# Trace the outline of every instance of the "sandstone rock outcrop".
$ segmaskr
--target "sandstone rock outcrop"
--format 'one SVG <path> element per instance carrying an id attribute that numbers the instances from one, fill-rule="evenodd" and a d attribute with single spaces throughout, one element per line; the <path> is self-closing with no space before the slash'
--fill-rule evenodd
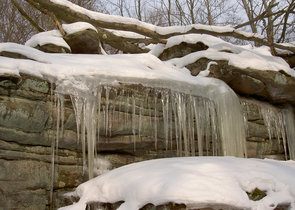
<path id="1" fill-rule="evenodd" d="M 55 88 L 50 83 L 30 76 L 23 75 L 19 78 L 7 75 L 0 77 L 0 151 L 0 180 L 1 197 L 0 204 L 5 209 L 17 208 L 26 209 L 44 209 L 49 206 L 51 161 L 52 155 L 51 144 L 56 138 L 56 116 L 54 96 L 51 89 Z M 114 122 L 110 136 L 105 137 L 102 130 L 101 140 L 98 146 L 98 154 L 109 160 L 114 168 L 128 163 L 155 158 L 175 156 L 175 147 L 166 151 L 164 143 L 164 133 L 158 133 L 158 146 L 156 151 L 154 147 L 153 128 L 148 122 L 150 120 L 148 116 L 142 116 L 146 118 L 145 131 L 140 138 L 136 137 L 136 151 L 134 147 L 132 129 L 126 124 L 131 124 L 131 113 L 122 113 L 122 122 Z M 65 205 L 64 201 L 59 197 L 62 193 L 73 189 L 84 180 L 82 165 L 81 143 L 77 143 L 76 127 L 74 111 L 68 97 L 66 98 L 65 107 L 64 133 L 60 140 L 56 168 L 56 180 L 54 184 L 55 206 Z M 248 115 L 248 130 L 247 145 L 249 157 L 270 157 L 280 159 L 284 159 L 284 152 L 283 145 L 278 145 L 276 139 L 269 140 L 267 129 L 257 107 L 254 103 L 245 110 Z"/>
<path id="2" fill-rule="evenodd" d="M 64 97 L 64 112 L 62 127 L 59 133 L 58 151 L 51 148 L 57 137 L 57 101 L 58 95 L 55 95 L 56 87 L 48 81 L 32 76 L 23 74 L 17 75 L 8 73 L 0 75 L 0 209 L 49 209 L 50 204 L 50 192 L 53 188 L 53 208 L 63 206 L 68 202 L 60 197 L 63 193 L 72 190 L 78 185 L 87 179 L 87 174 L 83 170 L 82 149 L 82 143 L 78 141 L 75 112 L 69 96 Z M 239 95 L 245 117 L 245 124 L 247 128 L 247 157 L 285 159 L 284 141 L 280 136 L 270 135 L 268 125 L 261 112 L 263 106 L 271 106 L 280 113 L 286 104 L 295 104 L 295 79 L 284 72 L 266 71 L 239 68 L 229 65 L 227 61 L 221 60 L 212 60 L 203 57 L 196 61 L 186 66 L 190 70 L 192 75 L 198 75 L 200 71 L 206 69 L 210 61 L 215 61 L 208 70 L 210 71 L 209 76 L 223 80 Z M 115 104 L 111 109 L 107 133 L 104 126 L 106 119 L 101 118 L 100 140 L 97 144 L 97 154 L 110 162 L 113 168 L 134 162 L 156 158 L 177 156 L 176 143 L 172 142 L 167 150 L 165 146 L 165 135 L 163 125 L 163 113 L 161 109 L 161 99 L 156 97 L 157 102 L 142 106 L 141 115 L 137 111 L 136 116 L 132 116 L 131 103 L 123 93 L 120 100 L 120 108 Z M 73 53 L 97 53 L 99 44 L 95 30 L 87 30 L 75 33 L 65 38 L 71 47 Z M 165 50 L 160 57 L 163 60 L 184 56 L 193 52 L 207 50 L 208 46 L 201 42 L 194 45 L 181 42 L 181 50 L 176 50 L 179 46 Z M 20 53 L 1 51 L 0 56 L 21 59 L 30 59 Z M 141 134 L 132 128 L 132 117 L 141 118 L 142 123 Z M 145 97 L 145 92 L 142 86 L 124 87 L 137 89 L 138 97 Z M 52 159 L 55 153 L 55 180 L 52 188 Z M 151 106 L 159 106 L 156 115 L 151 115 Z M 205 154 L 212 155 L 212 149 L 209 144 Z M 101 104 L 106 105 L 106 94 L 104 93 Z M 159 132 L 155 134 L 154 128 L 156 122 Z M 157 145 L 155 149 L 155 135 L 157 135 Z M 146 209 L 155 208 L 149 204 Z M 258 100 L 264 100 L 262 105 Z M 183 208 L 182 204 L 176 208 Z M 138 105 L 134 106 L 138 109 Z"/>

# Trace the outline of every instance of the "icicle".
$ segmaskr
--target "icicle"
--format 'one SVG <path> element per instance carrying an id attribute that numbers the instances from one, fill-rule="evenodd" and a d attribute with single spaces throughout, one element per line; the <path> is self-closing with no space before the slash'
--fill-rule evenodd
<path id="1" fill-rule="evenodd" d="M 180 93 L 176 93 L 176 107 L 177 105 L 176 109 L 177 113 L 178 125 L 177 124 L 179 132 L 178 135 L 179 136 L 178 143 L 179 148 L 178 148 L 180 156 L 182 156 L 183 149 L 182 146 L 182 134 L 184 137 L 183 132 L 183 127 L 184 129 L 183 122 L 183 112 L 182 110 L 183 106 L 182 108 L 183 103 L 182 100 L 183 100 L 181 95 Z"/>
<path id="2" fill-rule="evenodd" d="M 61 136 L 62 139 L 64 136 L 64 125 L 65 115 L 64 111 L 65 113 L 64 106 L 64 96 L 62 95 L 58 95 L 59 104 L 60 108 L 60 117 L 61 123 L 60 121 L 61 126 L 60 130 Z M 56 152 L 58 155 L 59 142 L 59 138 L 56 144 Z"/>
<path id="3" fill-rule="evenodd" d="M 112 135 L 112 129 L 114 118 L 114 109 L 115 111 L 114 106 L 115 105 L 111 104 L 109 110 L 109 123 L 108 127 L 109 133 L 109 137 L 113 136 Z"/>
<path id="4" fill-rule="evenodd" d="M 293 109 L 290 105 L 283 110 L 283 114 L 284 122 L 286 128 L 286 132 L 288 147 L 289 155 L 291 160 L 295 160 L 295 117 Z"/>
<path id="5" fill-rule="evenodd" d="M 54 98 L 54 83 L 51 82 L 50 85 L 50 98 L 51 104 L 53 102 Z"/>
<path id="6" fill-rule="evenodd" d="M 149 120 L 149 126 L 152 127 L 152 112 L 151 103 L 149 99 L 149 89 L 146 93 L 146 102 L 148 106 Z"/>
<path id="7" fill-rule="evenodd" d="M 194 117 L 193 106 L 193 102 L 194 100 L 192 96 L 190 96 L 189 101 L 189 105 L 188 103 L 189 108 L 189 112 L 187 116 L 188 116 L 189 122 L 189 126 L 188 126 L 190 130 L 190 136 L 189 134 L 190 138 L 191 152 L 191 156 L 195 156 L 195 139 L 194 122 Z"/>
<path id="8" fill-rule="evenodd" d="M 112 128 L 116 126 L 116 122 L 118 124 L 119 122 L 117 117 L 116 119 L 117 115 L 116 108 L 117 108 L 118 94 L 118 89 L 114 88 L 111 90 L 113 90 L 112 109 L 112 114 L 110 122 L 110 136 L 112 136 Z"/>
<path id="9" fill-rule="evenodd" d="M 125 125 L 128 121 L 129 111 L 129 94 L 127 91 L 126 96 L 126 103 L 125 107 L 126 105 L 125 112 Z"/>
<path id="10" fill-rule="evenodd" d="M 83 173 L 87 172 L 86 171 L 86 129 L 85 125 L 86 119 L 85 108 L 86 104 L 85 106 L 85 99 L 83 102 L 83 109 L 81 110 L 83 110 L 82 114 L 83 112 L 81 123 L 81 134 L 82 150 L 83 167 Z"/>
<path id="11" fill-rule="evenodd" d="M 219 145 L 218 138 L 217 119 L 215 107 L 213 102 L 211 101 L 208 102 L 210 115 L 211 123 L 211 128 L 212 148 L 212 152 L 213 156 L 217 156 L 218 154 L 218 149 Z M 246 149 L 246 144 L 245 147 Z"/>
<path id="12" fill-rule="evenodd" d="M 102 105 L 103 119 L 104 130 L 104 134 L 105 136 L 107 131 L 105 130 L 107 130 L 106 117 L 106 110 L 105 105 Z"/>
<path id="13" fill-rule="evenodd" d="M 188 138 L 188 134 L 187 130 L 188 131 L 187 127 L 188 127 L 187 123 L 186 106 L 186 102 L 184 98 L 181 93 L 181 98 L 182 98 L 181 102 L 180 107 L 181 110 L 180 110 L 182 118 L 181 120 L 182 128 L 183 137 L 184 147 L 184 154 L 185 156 L 189 156 L 189 147 Z"/>
<path id="14" fill-rule="evenodd" d="M 133 137 L 134 151 L 136 151 L 136 134 L 135 127 L 136 121 L 135 123 L 136 119 L 135 121 L 136 116 L 135 109 L 135 97 L 136 96 L 132 95 L 132 131 Z"/>
<path id="15" fill-rule="evenodd" d="M 51 145 L 51 169 L 50 186 L 50 203 L 53 210 L 53 193 L 54 189 L 55 175 L 55 156 L 56 142 L 57 142 L 59 137 L 60 119 L 60 112 L 59 101 L 56 93 L 55 98 L 55 108 L 57 117 L 56 118 L 56 138 L 52 140 Z"/>
<path id="16" fill-rule="evenodd" d="M 96 97 L 95 94 L 93 98 L 87 98 L 86 103 L 85 110 L 86 122 L 87 136 L 88 156 L 88 169 L 89 179 L 92 179 L 94 176 L 93 172 L 94 166 L 94 155 L 95 151 L 96 135 L 96 126 L 97 128 L 96 122 L 96 118 L 94 117 L 97 112 L 96 101 Z"/>
<path id="17" fill-rule="evenodd" d="M 206 112 L 205 117 L 206 126 L 205 124 L 206 139 L 205 142 L 206 151 L 206 155 L 209 156 L 209 146 L 211 139 L 211 124 L 210 119 L 211 121 L 210 116 L 209 103 L 206 99 L 206 101 L 204 101 L 205 105 L 205 111 L 206 109 L 205 114 Z"/>
<path id="18" fill-rule="evenodd" d="M 176 105 L 176 101 L 177 101 L 176 97 L 176 93 L 173 93 L 172 100 L 172 104 L 171 102 L 172 108 L 172 109 L 174 117 L 175 137 L 176 142 L 176 146 L 177 156 L 180 156 L 179 142 L 179 138 L 178 131 L 179 131 L 178 124 L 179 123 L 177 114 Z"/>
<path id="19" fill-rule="evenodd" d="M 168 130 L 169 128 L 168 123 L 169 123 L 168 119 L 169 120 L 168 116 L 169 110 L 168 111 L 169 105 L 169 96 L 167 92 L 162 91 L 161 94 L 162 109 L 163 115 L 164 131 L 165 138 L 165 142 L 166 150 L 168 150 L 168 138 L 169 130 Z"/>
<path id="20" fill-rule="evenodd" d="M 102 90 L 101 86 L 98 86 L 97 91 L 97 143 L 99 143 L 100 137 L 100 129 L 101 113 L 101 98 Z"/>
<path id="21" fill-rule="evenodd" d="M 158 96 L 157 92 L 155 92 L 154 101 L 154 135 L 155 149 L 157 152 L 157 139 L 158 141 L 157 136 L 157 128 L 158 130 L 157 125 L 157 94 Z"/>
<path id="22" fill-rule="evenodd" d="M 140 140 L 141 138 L 141 134 L 142 126 L 142 122 L 143 124 L 142 119 L 143 106 L 143 102 L 140 103 L 139 114 L 139 119 L 138 132 L 138 136 Z"/>
<path id="23" fill-rule="evenodd" d="M 82 108 L 83 106 L 82 99 L 80 99 L 80 98 L 76 96 L 70 95 L 73 106 L 73 107 L 75 114 L 76 121 L 77 137 L 77 144 L 81 143 L 80 142 L 80 130 L 81 124 Z"/>
<path id="24" fill-rule="evenodd" d="M 203 134 L 202 121 L 200 112 L 198 111 L 200 107 L 198 103 L 197 102 L 197 98 L 195 98 L 195 100 L 193 102 L 194 111 L 196 124 L 196 128 L 198 143 L 198 152 L 199 156 L 203 156 Z"/>
<path id="25" fill-rule="evenodd" d="M 122 89 L 119 94 L 119 98 L 118 105 L 119 103 L 118 114 L 118 122 L 121 122 L 121 114 L 122 100 L 124 93 L 124 89 Z"/>
<path id="26" fill-rule="evenodd" d="M 241 108 L 240 103 L 236 95 L 230 93 L 230 92 L 222 94 L 218 94 L 214 92 L 210 99 L 214 100 L 214 103 L 216 107 L 216 111 L 218 119 L 218 124 L 221 142 L 221 155 L 241 157 L 245 157 L 245 144 L 246 138 L 244 125 L 242 112 Z"/>
<path id="27" fill-rule="evenodd" d="M 173 147 L 173 117 L 172 104 L 173 103 L 169 102 L 168 106 L 170 106 L 169 111 L 169 128 L 170 134 L 169 132 L 170 140 L 170 146 L 171 144 L 170 148 L 172 151 Z"/>
<path id="28" fill-rule="evenodd" d="M 105 89 L 106 96 L 105 97 L 106 100 L 105 105 L 105 134 L 106 138 L 108 136 L 109 120 L 109 99 L 110 87 L 106 86 Z"/>
<path id="29" fill-rule="evenodd" d="M 266 125 L 269 137 L 270 142 L 272 138 L 272 117 L 274 117 L 270 115 L 272 115 L 272 112 L 270 112 L 270 109 L 261 108 L 261 113 L 263 117 L 264 123 Z"/>

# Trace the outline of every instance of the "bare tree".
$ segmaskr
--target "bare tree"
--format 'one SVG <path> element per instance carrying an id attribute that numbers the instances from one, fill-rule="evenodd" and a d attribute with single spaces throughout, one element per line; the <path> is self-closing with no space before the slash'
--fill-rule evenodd
<path id="1" fill-rule="evenodd" d="M 172 26 L 173 25 L 172 22 L 172 0 L 167 0 L 167 3 L 165 0 L 161 0 L 160 4 L 160 8 L 163 13 L 163 15 L 165 18 L 166 20 L 167 18 L 167 24 L 168 26 Z"/>
<path id="2" fill-rule="evenodd" d="M 142 0 L 134 0 L 135 8 L 135 10 L 136 18 L 141 21 L 143 20 L 142 17 Z"/>
<path id="3" fill-rule="evenodd" d="M 6 42 L 25 43 L 32 35 L 41 31 L 54 29 L 55 25 L 54 21 L 48 16 L 43 14 L 38 10 L 37 10 L 25 1 L 21 0 L 0 0 L 0 10 L 1 14 L 0 19 L 0 42 Z M 95 10 L 97 6 L 96 0 L 72 0 L 72 2 L 85 7 L 89 9 Z"/>
<path id="4" fill-rule="evenodd" d="M 287 39 L 291 40 L 295 40 L 294 34 L 294 30 L 292 30 L 294 17 L 295 13 L 294 11 L 295 7 L 295 0 L 283 0 L 279 1 L 271 0 L 256 0 L 258 1 L 250 0 L 239 0 L 242 2 L 242 6 L 248 18 L 248 21 L 242 24 L 237 25 L 235 28 L 239 28 L 247 26 L 250 26 L 252 32 L 261 34 L 266 36 L 267 40 L 272 47 L 272 43 L 277 42 L 283 42 Z M 275 53 L 273 47 L 272 49 L 273 53 Z M 288 30 L 289 26 L 291 30 Z"/>

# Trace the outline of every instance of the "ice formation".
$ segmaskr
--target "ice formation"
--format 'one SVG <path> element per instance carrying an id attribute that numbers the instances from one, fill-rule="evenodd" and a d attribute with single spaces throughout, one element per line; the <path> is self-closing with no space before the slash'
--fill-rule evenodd
<path id="1" fill-rule="evenodd" d="M 242 99 L 241 101 L 244 111 L 249 110 L 249 105 L 255 105 L 258 109 L 260 115 L 264 122 L 265 127 L 266 126 L 269 138 L 269 141 L 277 141 L 279 146 L 283 145 L 285 153 L 285 159 L 288 159 L 287 153 L 289 153 L 290 159 L 294 161 L 295 143 L 295 129 L 294 131 L 295 125 L 294 114 L 292 108 L 288 106 L 287 107 L 279 108 L 266 103 L 252 100 L 250 101 L 246 99 Z M 247 123 L 247 115 L 245 111 L 245 120 Z M 248 128 L 245 126 L 246 130 Z"/>
<path id="2" fill-rule="evenodd" d="M 239 101 L 235 94 L 223 84 L 207 78 L 196 78 L 195 81 L 209 80 L 204 87 L 201 83 L 191 84 L 185 82 L 177 81 L 176 84 L 168 81 L 154 80 L 149 81 L 145 79 L 137 78 L 128 78 L 127 82 L 125 78 L 113 77 L 106 77 L 102 79 L 101 76 L 88 79 L 79 77 L 74 80 L 75 85 L 66 80 L 58 85 L 57 90 L 60 94 L 70 95 L 76 115 L 77 129 L 82 134 L 78 138 L 82 143 L 84 160 L 86 160 L 85 149 L 87 144 L 88 158 L 89 178 L 93 178 L 92 174 L 93 162 L 95 151 L 95 146 L 99 140 L 99 135 L 112 136 L 112 123 L 119 120 L 127 114 L 131 116 L 131 128 L 134 138 L 141 135 L 142 124 L 141 115 L 148 115 L 154 128 L 153 135 L 154 144 L 157 150 L 158 134 L 160 127 L 164 128 L 164 133 L 166 149 L 171 149 L 172 141 L 176 141 L 176 149 L 179 156 L 201 155 L 229 155 L 242 157 L 246 157 L 244 126 L 240 108 Z M 139 85 L 140 87 L 131 88 L 127 86 L 131 83 Z M 158 117 L 162 118 L 163 125 L 161 126 Z M 143 114 L 142 110 L 150 110 Z M 134 150 L 136 150 L 136 145 L 134 139 Z M 122 99 L 125 106 L 121 106 Z M 208 153 L 210 149 L 213 153 Z M 216 82 L 217 86 L 213 85 Z"/>

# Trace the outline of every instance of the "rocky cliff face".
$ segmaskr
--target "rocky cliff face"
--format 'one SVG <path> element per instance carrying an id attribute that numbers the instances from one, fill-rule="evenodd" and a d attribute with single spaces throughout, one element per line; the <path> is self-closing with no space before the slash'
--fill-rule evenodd
<path id="1" fill-rule="evenodd" d="M 52 143 L 56 137 L 56 120 L 57 116 L 54 86 L 48 82 L 29 76 L 14 77 L 7 75 L 0 77 L 0 157 L 0 205 L 2 209 L 45 209 L 50 207 L 50 195 L 52 175 Z M 149 116 L 142 116 L 145 128 L 145 134 L 140 137 L 135 136 L 136 148 L 134 150 L 134 136 L 130 126 L 121 127 L 127 124 L 131 124 L 132 117 L 130 113 L 123 112 L 124 108 L 122 108 L 122 122 L 114 121 L 107 137 L 101 132 L 101 139 L 98 145 L 98 156 L 106 159 L 111 162 L 112 167 L 117 167 L 130 163 L 155 158 L 176 156 L 176 148 L 174 144 L 171 149 L 165 150 L 164 133 L 158 133 L 158 144 L 156 151 L 153 133 L 153 127 L 147 122 L 150 120 Z M 56 153 L 55 165 L 54 198 L 55 207 L 65 204 L 59 195 L 71 190 L 87 178 L 87 174 L 83 174 L 81 143 L 77 141 L 75 114 L 69 97 L 65 97 L 64 119 L 63 130 L 59 144 L 59 149 Z M 247 121 L 247 143 L 248 157 L 255 157 L 262 158 L 267 157 L 279 159 L 285 159 L 283 140 L 278 141 L 276 136 L 269 138 L 269 133 L 261 112 L 261 104 L 254 99 L 241 98 L 241 102 Z M 266 101 L 262 106 L 270 106 Z M 277 108 L 280 113 L 280 107 Z M 161 114 L 158 119 L 161 120 Z"/>

